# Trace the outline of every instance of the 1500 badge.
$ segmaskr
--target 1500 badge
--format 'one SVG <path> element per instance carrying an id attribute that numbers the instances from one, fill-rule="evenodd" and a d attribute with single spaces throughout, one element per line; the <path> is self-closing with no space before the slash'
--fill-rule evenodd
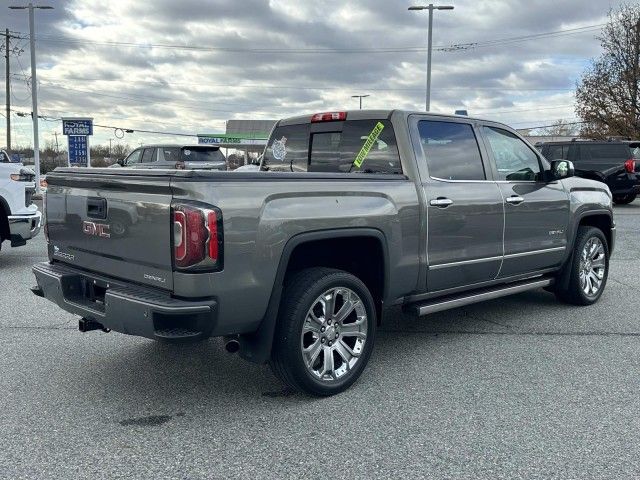
<path id="1" fill-rule="evenodd" d="M 111 238 L 110 229 L 109 224 L 101 224 L 88 221 L 83 221 L 82 228 L 84 234 L 92 236 L 96 236 L 104 238 Z"/>

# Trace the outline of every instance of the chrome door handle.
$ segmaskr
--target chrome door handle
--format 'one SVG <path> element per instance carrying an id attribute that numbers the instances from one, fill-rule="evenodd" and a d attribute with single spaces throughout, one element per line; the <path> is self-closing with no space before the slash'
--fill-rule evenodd
<path id="1" fill-rule="evenodd" d="M 444 208 L 448 206 L 453 204 L 453 201 L 450 199 L 442 197 L 440 197 L 436 199 L 432 199 L 430 202 L 430 205 L 433 206 Z"/>
<path id="2" fill-rule="evenodd" d="M 519 204 L 523 202 L 524 202 L 524 198 L 520 196 L 515 195 L 506 198 L 506 202 L 512 204 Z"/>

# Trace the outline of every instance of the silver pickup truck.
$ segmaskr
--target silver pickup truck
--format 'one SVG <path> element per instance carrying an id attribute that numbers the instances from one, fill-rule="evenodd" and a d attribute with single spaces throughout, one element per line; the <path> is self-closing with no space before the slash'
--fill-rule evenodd
<path id="1" fill-rule="evenodd" d="M 419 316 L 541 287 L 554 292 L 560 300 L 581 306 L 595 303 L 604 291 L 615 234 L 611 195 L 605 183 L 574 177 L 570 160 L 547 161 L 512 129 L 502 124 L 472 118 L 393 110 L 332 112 L 279 120 L 272 132 L 258 172 L 236 172 L 112 169 L 58 169 L 48 176 L 46 229 L 49 261 L 32 267 L 37 281 L 33 292 L 80 316 L 80 330 L 113 331 L 167 341 L 189 341 L 223 335 L 227 349 L 255 362 L 269 362 L 277 375 L 290 387 L 316 395 L 330 395 L 347 389 L 361 374 L 372 352 L 376 331 L 385 307 L 395 305 Z"/>

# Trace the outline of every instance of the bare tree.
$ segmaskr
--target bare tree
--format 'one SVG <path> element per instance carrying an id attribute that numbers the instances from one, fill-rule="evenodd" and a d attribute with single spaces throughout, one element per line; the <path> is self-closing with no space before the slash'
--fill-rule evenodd
<path id="1" fill-rule="evenodd" d="M 576 127 L 574 123 L 569 123 L 563 119 L 559 119 L 550 126 L 543 129 L 542 133 L 543 135 L 558 136 L 572 136 L 576 134 Z"/>
<path id="2" fill-rule="evenodd" d="M 585 122 L 580 130 L 583 137 L 604 138 L 611 136 L 618 136 L 640 138 L 640 5 L 623 4 L 616 10 L 611 10 L 608 15 L 609 19 L 599 38 L 604 53 L 593 61 L 576 87 L 576 113 Z"/>

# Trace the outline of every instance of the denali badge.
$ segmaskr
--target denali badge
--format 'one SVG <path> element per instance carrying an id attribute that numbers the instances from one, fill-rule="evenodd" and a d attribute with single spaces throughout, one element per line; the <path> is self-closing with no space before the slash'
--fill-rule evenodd
<path id="1" fill-rule="evenodd" d="M 82 228 L 84 234 L 106 238 L 110 238 L 110 232 L 109 228 L 110 228 L 108 224 L 100 224 L 92 222 L 87 221 L 83 221 Z"/>
<path id="2" fill-rule="evenodd" d="M 145 273 L 144 276 L 145 279 L 151 280 L 162 283 L 166 283 L 166 278 L 161 277 L 148 274 Z"/>

